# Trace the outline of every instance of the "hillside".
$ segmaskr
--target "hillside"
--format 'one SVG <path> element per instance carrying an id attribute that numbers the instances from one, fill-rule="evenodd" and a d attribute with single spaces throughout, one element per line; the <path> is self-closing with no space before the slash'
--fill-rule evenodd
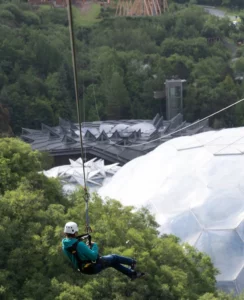
<path id="1" fill-rule="evenodd" d="M 83 102 L 83 119 L 88 120 L 130 118 L 152 118 L 160 109 L 160 103 L 153 99 L 153 91 L 164 89 L 164 81 L 172 76 L 188 80 L 184 97 L 184 116 L 189 121 L 203 117 L 242 97 L 244 93 L 244 86 L 235 80 L 235 74 L 242 74 L 244 70 L 243 50 L 241 45 L 236 52 L 240 58 L 237 63 L 231 63 L 231 52 L 222 43 L 227 39 L 235 43 L 244 38 L 243 25 L 237 28 L 227 18 L 219 19 L 209 15 L 202 9 L 194 6 L 184 7 L 172 4 L 168 13 L 158 17 L 112 18 L 102 18 L 106 14 L 102 10 L 99 21 L 85 23 L 80 14 L 75 13 L 75 23 L 79 85 L 79 95 Z M 42 122 L 51 125 L 57 124 L 59 116 L 72 120 L 76 120 L 73 82 L 67 13 L 65 9 L 36 9 L 25 4 L 1 3 L 0 8 L 0 53 L 1 57 L 0 68 L 0 101 L 10 113 L 10 124 L 15 134 L 19 133 L 22 127 L 40 128 Z M 242 125 L 244 112 L 239 108 L 210 121 L 214 127 Z M 91 12 L 94 20 L 95 7 Z"/>

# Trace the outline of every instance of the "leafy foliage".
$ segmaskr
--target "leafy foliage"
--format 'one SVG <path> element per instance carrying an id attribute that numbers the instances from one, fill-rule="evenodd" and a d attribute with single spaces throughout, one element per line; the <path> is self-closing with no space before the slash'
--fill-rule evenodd
<path id="1" fill-rule="evenodd" d="M 152 118 L 163 105 L 157 100 L 153 99 L 153 91 L 163 90 L 165 79 L 177 77 L 187 80 L 184 105 L 185 117 L 189 122 L 212 113 L 218 109 L 244 95 L 244 86 L 234 80 L 236 75 L 241 76 L 243 72 L 242 64 L 243 54 L 240 47 L 237 52 L 241 63 L 231 63 L 231 56 L 237 49 L 232 40 L 236 42 L 243 39 L 243 30 L 231 25 L 228 18 L 220 20 L 207 14 L 203 9 L 192 6 L 180 9 L 177 5 L 172 4 L 168 13 L 158 17 L 105 18 L 91 26 L 84 27 L 78 9 L 75 7 L 75 28 L 79 85 L 79 97 L 83 100 L 84 118 L 89 121 L 112 118 Z M 75 121 L 76 117 L 67 12 L 62 9 L 33 8 L 25 3 L 7 2 L 0 3 L 0 57 L 0 101 L 9 110 L 12 130 L 18 134 L 23 127 L 40 129 L 41 123 L 56 124 L 59 116 Z M 212 120 L 213 125 L 218 124 L 225 126 L 243 124 L 243 112 L 233 110 L 231 114 L 223 114 L 216 120 Z M 228 88 L 224 87 L 228 81 Z"/>
<path id="2" fill-rule="evenodd" d="M 32 151 L 30 145 L 26 144 L 21 141 L 17 139 L 11 138 L 2 138 L 0 141 L 0 194 L 5 192 L 6 190 L 10 190 L 15 189 L 18 185 L 19 181 L 24 177 L 33 176 L 35 172 L 41 170 L 41 153 L 36 151 Z"/>
<path id="3" fill-rule="evenodd" d="M 199 298 L 199 300 L 242 300 L 244 299 L 244 295 L 243 293 L 240 295 L 235 295 L 232 293 L 227 294 L 222 292 L 219 292 L 218 295 L 210 294 L 212 293 L 207 293 Z"/>

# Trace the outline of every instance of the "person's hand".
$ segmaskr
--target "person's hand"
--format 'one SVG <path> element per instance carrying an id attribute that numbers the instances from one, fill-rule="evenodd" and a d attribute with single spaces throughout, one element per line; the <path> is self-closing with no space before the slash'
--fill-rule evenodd
<path id="1" fill-rule="evenodd" d="M 90 245 L 89 244 L 88 240 L 86 243 L 87 247 L 88 245 L 91 249 L 93 246 L 93 244 L 96 243 L 92 241 Z"/>

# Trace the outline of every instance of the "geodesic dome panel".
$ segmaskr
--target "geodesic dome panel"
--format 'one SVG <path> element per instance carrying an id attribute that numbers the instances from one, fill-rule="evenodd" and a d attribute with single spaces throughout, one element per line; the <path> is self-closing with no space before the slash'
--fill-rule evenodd
<path id="1" fill-rule="evenodd" d="M 154 213 L 158 214 L 159 213 L 164 214 L 165 216 L 173 214 L 177 214 L 190 208 L 189 204 L 197 198 L 196 187 L 200 188 L 203 194 L 206 189 L 198 180 L 195 176 L 179 176 L 177 175 L 168 177 L 164 179 L 164 184 L 159 187 L 155 187 L 154 192 L 155 190 L 153 197 L 150 197 L 145 203 L 151 205 Z M 194 187 L 190 192 L 191 186 Z M 179 184 L 174 184 L 177 182 Z M 172 189 L 174 191 L 172 194 Z"/>
<path id="2" fill-rule="evenodd" d="M 243 242 L 244 242 L 244 221 L 240 222 L 241 223 L 237 226 L 236 230 Z"/>
<path id="3" fill-rule="evenodd" d="M 206 185 L 210 188 L 221 188 L 225 182 L 225 187 L 237 187 L 240 182 L 240 175 L 244 175 L 244 167 L 243 169 L 244 158 L 243 156 L 225 155 L 216 157 L 216 156 L 211 155 L 211 160 L 203 164 L 201 168 L 196 168 L 196 176 Z"/>
<path id="4" fill-rule="evenodd" d="M 182 240 L 191 244 L 195 244 L 200 235 L 202 230 L 201 226 L 194 215 L 191 211 L 186 211 L 179 214 L 174 215 L 176 216 L 171 216 L 168 220 L 163 227 L 163 232 L 166 233 L 172 233 L 172 232 Z"/>
<path id="5" fill-rule="evenodd" d="M 244 216 L 244 195 L 239 188 L 233 187 L 229 189 L 224 188 L 220 189 L 215 189 L 209 190 L 208 195 L 201 195 L 192 203 L 191 207 L 193 212 L 198 220 L 203 226 L 204 228 L 213 229 L 227 229 L 236 228 L 241 221 L 243 220 Z"/>
<path id="6" fill-rule="evenodd" d="M 221 281 L 226 280 L 235 280 L 240 272 L 241 269 L 244 262 L 244 256 L 243 258 L 244 250 L 244 246 L 243 242 L 238 234 L 233 230 L 221 230 L 217 231 L 208 230 L 204 230 L 195 245 L 199 250 L 208 253 L 211 257 L 215 267 L 221 270 L 221 274 L 217 275 L 217 279 Z"/>
<path id="7" fill-rule="evenodd" d="M 241 292 L 243 288 L 244 276 L 244 267 L 242 263 L 242 269 L 237 277 L 235 284 L 236 282 L 236 288 L 238 293 L 242 293 Z"/>
<path id="8" fill-rule="evenodd" d="M 218 289 L 222 290 L 228 293 L 232 293 L 236 294 L 239 293 L 236 286 L 236 282 L 234 281 L 218 281 L 217 284 Z"/>
<path id="9" fill-rule="evenodd" d="M 156 217 L 156 221 L 160 224 L 160 233 L 172 233 L 181 238 L 182 242 L 187 242 L 210 255 L 215 265 L 219 270 L 218 285 L 228 291 L 232 288 L 239 292 L 244 289 L 244 282 L 236 278 L 242 278 L 241 272 L 244 262 L 244 179 L 244 127 L 196 134 L 192 136 L 175 138 L 161 145 L 147 155 L 131 161 L 121 168 L 108 184 L 99 189 L 99 194 L 103 197 L 107 196 L 121 201 L 125 205 L 132 205 L 136 207 L 147 206 Z"/>

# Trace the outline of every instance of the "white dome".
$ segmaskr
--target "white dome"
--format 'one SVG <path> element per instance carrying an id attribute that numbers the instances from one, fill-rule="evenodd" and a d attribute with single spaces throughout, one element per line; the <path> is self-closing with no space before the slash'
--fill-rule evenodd
<path id="1" fill-rule="evenodd" d="M 146 206 L 154 213 L 159 224 L 161 233 L 172 233 L 180 237 L 183 242 L 187 242 L 210 255 L 215 265 L 221 272 L 217 277 L 219 287 L 228 290 L 233 289 L 239 294 L 244 288 L 244 231 L 244 127 L 202 133 L 192 136 L 176 138 L 161 145 L 149 154 L 133 160 L 120 169 L 106 186 L 100 188 L 99 193 L 102 197 L 106 196 L 119 200 L 125 205 Z"/>

